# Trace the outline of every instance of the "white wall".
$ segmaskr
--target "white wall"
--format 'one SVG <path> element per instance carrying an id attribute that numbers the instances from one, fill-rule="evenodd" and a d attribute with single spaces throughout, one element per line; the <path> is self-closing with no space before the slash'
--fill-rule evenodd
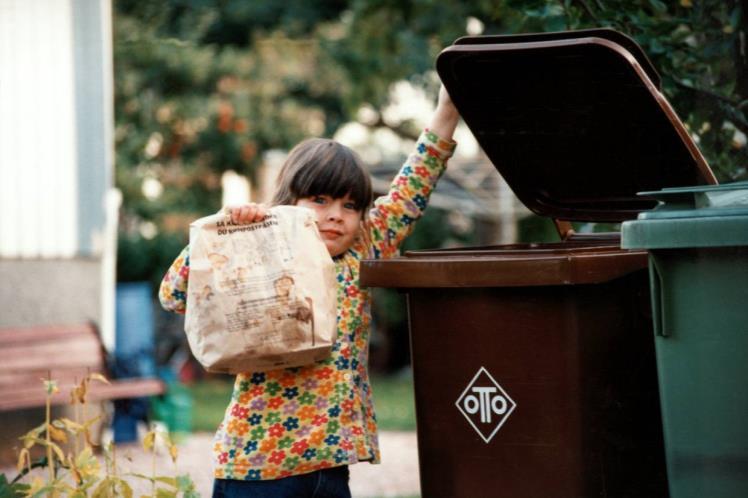
<path id="1" fill-rule="evenodd" d="M 113 192 L 113 101 L 111 0 L 0 0 L 0 272 L 3 300 L 0 304 L 0 326 L 71 321 L 90 319 L 98 322 L 107 343 L 113 342 L 113 309 L 116 206 L 117 195 Z M 23 288 L 9 289 L 10 281 Z"/>
<path id="2" fill-rule="evenodd" d="M 112 181 L 112 130 L 111 13 L 108 1 L 92 0 L 0 0 L 0 258 L 100 256 L 104 248 L 103 234 L 105 229 L 104 196 Z"/>
<path id="3" fill-rule="evenodd" d="M 0 131 L 0 256 L 8 257 L 27 256 L 71 256 L 75 254 L 77 243 L 77 154 L 75 137 L 73 40 L 71 4 L 67 1 L 49 0 L 0 0 Z"/>

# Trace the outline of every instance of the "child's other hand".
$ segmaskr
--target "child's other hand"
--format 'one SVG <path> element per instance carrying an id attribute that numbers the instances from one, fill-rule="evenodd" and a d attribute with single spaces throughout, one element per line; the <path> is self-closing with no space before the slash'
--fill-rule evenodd
<path id="1" fill-rule="evenodd" d="M 444 139 L 451 140 L 459 118 L 459 114 L 443 84 L 439 92 L 437 106 L 428 129 Z"/>
<path id="2" fill-rule="evenodd" d="M 232 223 L 239 224 L 249 224 L 263 220 L 268 215 L 268 209 L 266 205 L 255 203 L 249 203 L 235 206 L 228 206 L 224 208 L 224 212 L 230 216 Z"/>

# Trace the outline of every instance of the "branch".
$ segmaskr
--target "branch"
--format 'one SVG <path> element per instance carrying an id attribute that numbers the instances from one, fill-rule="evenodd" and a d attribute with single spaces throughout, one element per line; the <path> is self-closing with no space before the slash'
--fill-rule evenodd
<path id="1" fill-rule="evenodd" d="M 559 1 L 563 10 L 565 19 L 566 27 L 567 30 L 571 30 L 570 19 L 571 17 L 569 11 L 568 11 L 566 2 L 562 0 Z"/>
<path id="2" fill-rule="evenodd" d="M 48 466 L 48 461 L 46 456 L 45 456 L 31 463 L 29 467 L 24 466 L 24 467 L 14 479 L 10 483 L 11 485 L 18 482 L 30 472 L 28 471 L 38 468 L 43 468 Z M 69 469 L 69 467 L 60 463 L 61 468 Z"/>
<path id="3" fill-rule="evenodd" d="M 585 0 L 575 0 L 574 3 L 580 4 L 582 8 L 594 21 L 598 22 L 599 20 L 597 16 Z"/>
<path id="4" fill-rule="evenodd" d="M 737 108 L 742 104 L 728 97 L 706 89 L 694 87 L 686 84 L 676 78 L 671 74 L 665 73 L 670 76 L 678 87 L 686 90 L 692 93 L 703 95 L 708 97 L 712 100 L 720 101 L 721 102 Z"/>
<path id="5" fill-rule="evenodd" d="M 735 52 L 735 65 L 737 84 L 736 93 L 744 98 L 748 97 L 748 40 L 745 38 L 748 38 L 748 0 L 741 0 L 741 17 L 740 22 L 735 39 L 735 45 L 733 48 Z"/>
<path id="6" fill-rule="evenodd" d="M 378 120 L 367 123 L 361 123 L 371 129 L 383 127 L 392 131 L 400 137 L 406 139 L 415 141 L 419 138 L 419 133 L 414 133 L 410 128 L 402 124 L 398 125 L 394 125 L 387 123 L 382 117 L 380 112 L 377 119 Z"/>
<path id="7" fill-rule="evenodd" d="M 729 120 L 742 132 L 748 135 L 748 120 L 743 110 L 745 106 L 746 102 L 739 102 L 728 97 L 706 89 L 694 87 L 681 82 L 677 78 L 672 78 L 676 86 L 686 91 L 714 102 L 721 118 Z"/>

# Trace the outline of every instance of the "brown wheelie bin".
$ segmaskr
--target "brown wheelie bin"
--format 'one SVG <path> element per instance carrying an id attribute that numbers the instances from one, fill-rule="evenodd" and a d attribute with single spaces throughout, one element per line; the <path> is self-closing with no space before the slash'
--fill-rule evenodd
<path id="1" fill-rule="evenodd" d="M 663 498 L 668 494 L 650 312 L 646 251 L 621 250 L 619 233 L 573 233 L 570 221 L 618 223 L 654 206 L 654 200 L 637 197 L 635 193 L 675 186 L 714 183 L 714 176 L 683 126 L 659 90 L 659 77 L 634 41 L 609 29 L 523 36 L 466 38 L 444 50 L 437 60 L 437 70 L 468 127 L 520 200 L 535 213 L 555 219 L 561 241 L 463 249 L 414 251 L 395 259 L 363 262 L 361 284 L 401 289 L 407 296 L 416 403 L 420 477 L 423 497 L 608 498 Z"/>

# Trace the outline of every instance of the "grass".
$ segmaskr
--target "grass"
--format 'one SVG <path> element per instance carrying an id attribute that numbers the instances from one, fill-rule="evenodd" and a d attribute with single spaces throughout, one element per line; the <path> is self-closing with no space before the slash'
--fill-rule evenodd
<path id="1" fill-rule="evenodd" d="M 413 386 L 411 377 L 399 376 L 376 376 L 372 378 L 372 387 L 379 428 L 386 431 L 415 431 L 415 416 Z M 214 432 L 222 419 L 229 402 L 233 385 L 232 379 L 212 379 L 198 382 L 189 387 L 193 400 L 192 427 L 195 432 Z"/>
<path id="2" fill-rule="evenodd" d="M 412 378 L 408 376 L 396 375 L 398 376 L 377 376 L 372 378 L 372 388 L 374 399 L 375 410 L 377 417 L 379 429 L 387 431 L 416 431 L 416 423 L 413 385 Z"/>
<path id="3" fill-rule="evenodd" d="M 211 379 L 197 382 L 189 387 L 192 398 L 192 430 L 195 432 L 214 432 L 221 421 L 231 398 L 233 381 L 229 379 Z"/>

